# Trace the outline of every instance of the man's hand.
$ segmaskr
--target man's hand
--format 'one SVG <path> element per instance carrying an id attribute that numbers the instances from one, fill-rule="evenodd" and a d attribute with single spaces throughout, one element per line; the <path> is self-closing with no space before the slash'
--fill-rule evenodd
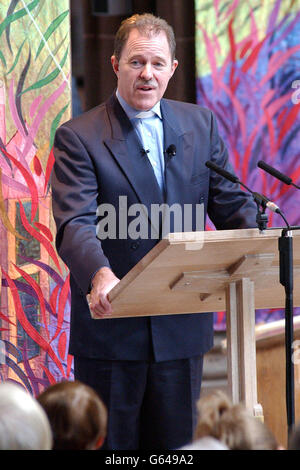
<path id="1" fill-rule="evenodd" d="M 112 313 L 112 308 L 107 295 L 110 290 L 120 281 L 108 267 L 103 267 L 98 271 L 93 278 L 92 283 L 92 289 L 90 293 L 89 302 L 89 307 L 94 318 L 104 318 Z"/>

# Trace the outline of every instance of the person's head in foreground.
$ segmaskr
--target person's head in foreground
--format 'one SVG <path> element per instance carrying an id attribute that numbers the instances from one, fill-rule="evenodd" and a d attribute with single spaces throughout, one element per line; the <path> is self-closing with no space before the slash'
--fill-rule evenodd
<path id="1" fill-rule="evenodd" d="M 0 450 L 51 450 L 52 446 L 52 437 L 51 428 L 46 413 L 34 397 L 20 385 L 8 382 L 0 383 Z"/>
<path id="2" fill-rule="evenodd" d="M 97 393 L 90 387 L 78 381 L 70 382 L 64 381 L 51 386 L 38 396 L 37 399 L 44 409 L 49 419 L 51 425 L 54 441 L 53 450 L 96 450 L 102 446 L 106 436 L 107 422 L 107 411 L 105 406 Z"/>
<path id="3" fill-rule="evenodd" d="M 196 439 L 206 436 L 211 436 L 223 443 L 231 450 L 278 450 L 278 445 L 273 435 L 260 418 L 254 416 L 241 404 L 233 405 L 227 395 L 221 391 L 217 390 L 210 394 L 199 399 L 197 406 L 198 408 L 198 422 L 195 435 Z"/>

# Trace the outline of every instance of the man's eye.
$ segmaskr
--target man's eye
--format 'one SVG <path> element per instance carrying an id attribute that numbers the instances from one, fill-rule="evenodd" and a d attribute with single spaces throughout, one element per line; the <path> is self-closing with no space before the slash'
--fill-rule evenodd
<path id="1" fill-rule="evenodd" d="M 154 64 L 155 67 L 159 69 L 164 67 L 166 65 L 164 63 L 158 62 Z"/>
<path id="2" fill-rule="evenodd" d="M 137 60 L 133 60 L 129 63 L 133 66 L 139 66 L 140 64 L 141 63 Z"/>

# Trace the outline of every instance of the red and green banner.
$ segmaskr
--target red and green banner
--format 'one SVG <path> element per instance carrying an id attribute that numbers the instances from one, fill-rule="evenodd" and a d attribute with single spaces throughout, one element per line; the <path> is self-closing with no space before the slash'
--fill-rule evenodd
<path id="1" fill-rule="evenodd" d="M 52 145 L 56 127 L 71 117 L 70 42 L 70 16 L 68 0 L 53 1 L 43 0 L 2 0 L 0 6 L 0 229 L 1 296 L 0 311 L 0 381 L 8 380 L 18 382 L 33 394 L 37 394 L 50 384 L 72 375 L 72 359 L 67 352 L 70 307 L 69 274 L 55 251 L 54 236 L 55 231 L 51 210 L 51 194 L 49 179 L 53 163 Z"/>

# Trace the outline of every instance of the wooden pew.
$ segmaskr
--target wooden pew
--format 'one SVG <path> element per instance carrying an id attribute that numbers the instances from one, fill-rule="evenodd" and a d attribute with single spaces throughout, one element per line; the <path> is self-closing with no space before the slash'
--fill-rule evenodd
<path id="1" fill-rule="evenodd" d="M 287 448 L 287 429 L 285 379 L 285 335 L 284 320 L 280 320 L 256 326 L 256 337 L 258 400 L 262 405 L 264 413 L 264 421 L 271 430 L 280 444 Z M 295 419 L 296 425 L 300 420 L 300 316 L 294 316 L 294 357 L 295 391 Z"/>

